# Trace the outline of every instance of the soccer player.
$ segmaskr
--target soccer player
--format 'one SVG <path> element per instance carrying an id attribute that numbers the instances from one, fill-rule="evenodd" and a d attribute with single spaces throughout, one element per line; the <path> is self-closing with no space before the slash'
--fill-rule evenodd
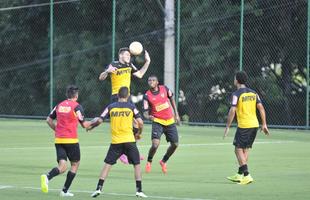
<path id="1" fill-rule="evenodd" d="M 236 73 L 234 80 L 234 85 L 238 88 L 232 95 L 231 106 L 230 110 L 228 114 L 227 122 L 223 138 L 224 138 L 228 135 L 229 129 L 234 118 L 235 114 L 237 114 L 237 121 L 238 125 L 233 143 L 235 147 L 235 154 L 239 164 L 239 169 L 237 174 L 233 176 L 227 177 L 228 180 L 235 182 L 239 182 L 240 185 L 245 185 L 250 183 L 254 181 L 249 172 L 247 163 L 248 161 L 249 151 L 256 137 L 257 131 L 259 124 L 256 114 L 256 111 L 258 108 L 262 122 L 261 130 L 267 135 L 269 135 L 269 131 L 267 127 L 265 110 L 260 99 L 258 95 L 255 91 L 251 89 L 246 87 L 247 75 L 244 71 L 240 71 Z"/>
<path id="2" fill-rule="evenodd" d="M 145 63 L 141 69 L 139 71 L 131 62 L 131 55 L 129 49 L 130 48 L 124 47 L 119 49 L 118 56 L 118 61 L 115 61 L 110 64 L 105 70 L 105 71 L 100 74 L 99 79 L 100 80 L 102 81 L 106 79 L 109 74 L 111 78 L 111 85 L 112 89 L 111 102 L 116 102 L 118 101 L 118 97 L 117 95 L 120 88 L 124 86 L 128 87 L 130 91 L 131 77 L 132 75 L 139 78 L 142 78 L 146 72 L 150 64 L 150 57 L 147 51 L 145 51 Z M 123 155 L 119 158 L 124 164 L 128 164 L 127 156 Z M 134 134 L 137 130 L 135 121 L 134 120 Z"/>
<path id="3" fill-rule="evenodd" d="M 71 163 L 71 169 L 67 172 L 67 177 L 60 195 L 65 197 L 70 196 L 75 196 L 71 193 L 68 190 L 77 172 L 79 166 L 80 160 L 80 151 L 78 138 L 77 131 L 78 121 L 84 129 L 90 126 L 91 122 L 84 120 L 84 112 L 82 106 L 77 102 L 78 98 L 78 87 L 71 85 L 67 87 L 66 93 L 67 99 L 58 104 L 50 113 L 46 120 L 50 128 L 55 131 L 55 145 L 57 157 L 58 166 L 53 168 L 46 174 L 41 175 L 41 188 L 42 192 L 47 193 L 48 191 L 48 182 L 54 177 L 65 172 L 67 169 L 67 157 Z M 57 124 L 53 123 L 56 118 L 57 120 Z"/>
<path id="4" fill-rule="evenodd" d="M 111 98 L 111 103 L 113 102 L 117 102 L 118 100 L 118 95 L 117 95 L 120 88 L 124 86 L 128 87 L 130 91 L 131 77 L 132 75 L 138 78 L 142 78 L 146 72 L 150 64 L 150 57 L 147 51 L 145 51 L 145 63 L 141 69 L 139 71 L 131 62 L 131 55 L 129 49 L 130 48 L 125 47 L 124 48 L 120 48 L 118 54 L 118 61 L 115 61 L 108 65 L 108 66 L 105 70 L 105 71 L 100 74 L 99 79 L 100 80 L 102 81 L 106 79 L 109 74 L 111 78 L 112 93 Z"/>
<path id="5" fill-rule="evenodd" d="M 167 173 L 167 167 L 166 163 L 170 157 L 175 151 L 178 146 L 178 134 L 175 122 L 179 123 L 180 121 L 179 115 L 177 110 L 172 91 L 163 85 L 159 85 L 158 78 L 153 75 L 148 78 L 148 84 L 150 88 L 146 93 L 144 97 L 143 105 L 144 109 L 144 117 L 152 121 L 152 135 L 151 137 L 152 141 L 152 145 L 149 151 L 146 165 L 145 170 L 147 173 L 151 172 L 151 168 L 152 160 L 159 146 L 161 136 L 164 132 L 167 142 L 170 142 L 170 145 L 167 150 L 160 163 L 163 173 Z"/>
<path id="6" fill-rule="evenodd" d="M 119 89 L 118 96 L 119 97 L 118 102 L 112 103 L 105 108 L 100 117 L 94 118 L 91 125 L 87 130 L 90 130 L 102 123 L 106 118 L 110 118 L 110 122 L 111 130 L 112 141 L 104 161 L 105 163 L 101 172 L 100 175 L 96 190 L 90 197 L 96 197 L 102 193 L 103 187 L 104 182 L 108 175 L 110 170 L 122 154 L 125 154 L 128 158 L 130 164 L 133 164 L 136 183 L 136 196 L 141 198 L 147 197 L 142 191 L 142 179 L 140 163 L 140 158 L 139 151 L 136 144 L 136 139 L 139 139 L 142 131 L 143 125 L 143 121 L 137 109 L 134 104 L 128 102 L 129 93 L 129 89 L 126 87 L 122 87 Z M 137 120 L 138 130 L 134 136 L 133 134 L 133 119 Z"/>

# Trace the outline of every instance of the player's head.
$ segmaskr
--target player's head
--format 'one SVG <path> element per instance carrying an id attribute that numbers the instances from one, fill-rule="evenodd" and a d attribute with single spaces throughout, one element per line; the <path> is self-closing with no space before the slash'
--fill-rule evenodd
<path id="1" fill-rule="evenodd" d="M 131 55 L 128 47 L 122 47 L 124 48 L 120 48 L 118 53 L 119 59 L 120 62 L 125 64 L 126 62 L 126 64 L 130 63 Z"/>
<path id="2" fill-rule="evenodd" d="M 148 81 L 148 85 L 149 85 L 151 89 L 156 88 L 158 85 L 159 84 L 158 79 L 156 75 L 151 75 L 150 77 L 149 75 Z"/>
<path id="3" fill-rule="evenodd" d="M 76 99 L 77 101 L 78 95 L 79 90 L 77 86 L 73 85 L 69 85 L 67 88 L 66 93 L 67 98 L 70 99 Z"/>
<path id="4" fill-rule="evenodd" d="M 246 73 L 247 72 L 241 71 L 240 71 L 236 73 L 235 76 L 234 84 L 236 85 L 239 84 L 246 84 L 248 77 Z"/>
<path id="5" fill-rule="evenodd" d="M 121 97 L 123 99 L 127 99 L 129 96 L 129 91 L 128 87 L 124 87 L 126 86 L 122 87 L 119 89 L 118 96 L 119 100 Z"/>

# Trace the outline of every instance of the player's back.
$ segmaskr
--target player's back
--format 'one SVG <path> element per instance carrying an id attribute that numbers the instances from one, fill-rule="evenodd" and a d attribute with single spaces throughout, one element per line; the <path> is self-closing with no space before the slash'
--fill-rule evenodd
<path id="1" fill-rule="evenodd" d="M 77 102 L 69 100 L 65 100 L 57 105 L 56 109 L 57 123 L 55 132 L 57 138 L 75 138 L 77 137 L 77 133 L 78 119 L 76 116 L 75 112 L 75 108 L 79 105 Z"/>
<path id="2" fill-rule="evenodd" d="M 122 143 L 129 142 L 134 142 L 135 140 L 133 133 L 133 125 L 134 111 L 135 107 L 134 104 L 127 102 L 116 102 L 109 105 L 109 113 L 111 128 L 112 140 L 112 144 Z"/>
<path id="3" fill-rule="evenodd" d="M 256 114 L 256 106 L 260 101 L 258 98 L 257 93 L 253 90 L 249 88 L 241 88 L 239 89 L 232 94 L 236 96 L 237 96 L 237 106 L 236 104 L 237 110 L 237 115 L 238 127 L 241 128 L 251 128 L 258 127 L 259 125 L 258 120 Z"/>

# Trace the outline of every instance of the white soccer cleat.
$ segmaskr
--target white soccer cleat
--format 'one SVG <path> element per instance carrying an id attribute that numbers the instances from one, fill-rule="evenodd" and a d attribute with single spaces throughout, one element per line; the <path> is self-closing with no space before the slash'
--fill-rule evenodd
<path id="1" fill-rule="evenodd" d="M 67 191 L 66 193 L 63 191 L 61 191 L 60 194 L 61 197 L 73 197 L 74 195 L 74 194 Z"/>
<path id="2" fill-rule="evenodd" d="M 47 175 L 43 174 L 40 178 L 41 178 L 41 191 L 44 193 L 48 193 L 48 180 Z"/>
<path id="3" fill-rule="evenodd" d="M 142 192 L 136 192 L 136 196 L 142 198 L 147 198 L 147 196 Z"/>
<path id="4" fill-rule="evenodd" d="M 96 197 L 100 195 L 101 193 L 101 191 L 99 190 L 97 190 L 91 194 L 91 197 L 95 198 Z"/>

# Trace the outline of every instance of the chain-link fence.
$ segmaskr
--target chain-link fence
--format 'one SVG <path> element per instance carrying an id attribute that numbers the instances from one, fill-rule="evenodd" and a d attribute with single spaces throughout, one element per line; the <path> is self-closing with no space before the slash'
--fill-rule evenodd
<path id="1" fill-rule="evenodd" d="M 142 79 L 132 78 L 131 91 L 139 107 L 142 94 L 147 90 L 147 75 L 156 74 L 162 84 L 165 68 L 164 64 L 165 18 L 165 0 L 115 0 L 111 1 L 97 0 L 33 0 L 30 4 L 22 0 L 0 1 L 0 116 L 46 116 L 52 106 L 65 98 L 64 92 L 68 84 L 77 84 L 81 90 L 79 102 L 85 107 L 87 117 L 94 117 L 110 102 L 111 86 L 109 80 L 99 81 L 98 76 L 113 59 L 117 59 L 117 52 L 119 48 L 127 46 L 133 41 L 140 41 L 151 56 L 151 64 L 146 74 Z M 266 108 L 268 123 L 276 126 L 291 127 L 309 127 L 309 37 L 308 28 L 309 6 L 307 0 L 274 0 L 270 1 L 254 0 L 211 0 L 205 1 L 197 0 L 189 1 L 175 0 L 175 22 L 180 18 L 180 26 L 175 25 L 175 35 L 180 34 L 180 39 L 176 38 L 176 49 L 180 52 L 175 59 L 179 65 L 175 67 L 177 73 L 176 88 L 170 88 L 178 91 L 178 108 L 183 120 L 190 123 L 201 124 L 225 124 L 231 94 L 235 89 L 233 83 L 234 73 L 243 68 L 249 75 L 249 86 L 257 91 L 261 97 Z M 143 55 L 131 59 L 139 69 L 144 63 Z"/>

